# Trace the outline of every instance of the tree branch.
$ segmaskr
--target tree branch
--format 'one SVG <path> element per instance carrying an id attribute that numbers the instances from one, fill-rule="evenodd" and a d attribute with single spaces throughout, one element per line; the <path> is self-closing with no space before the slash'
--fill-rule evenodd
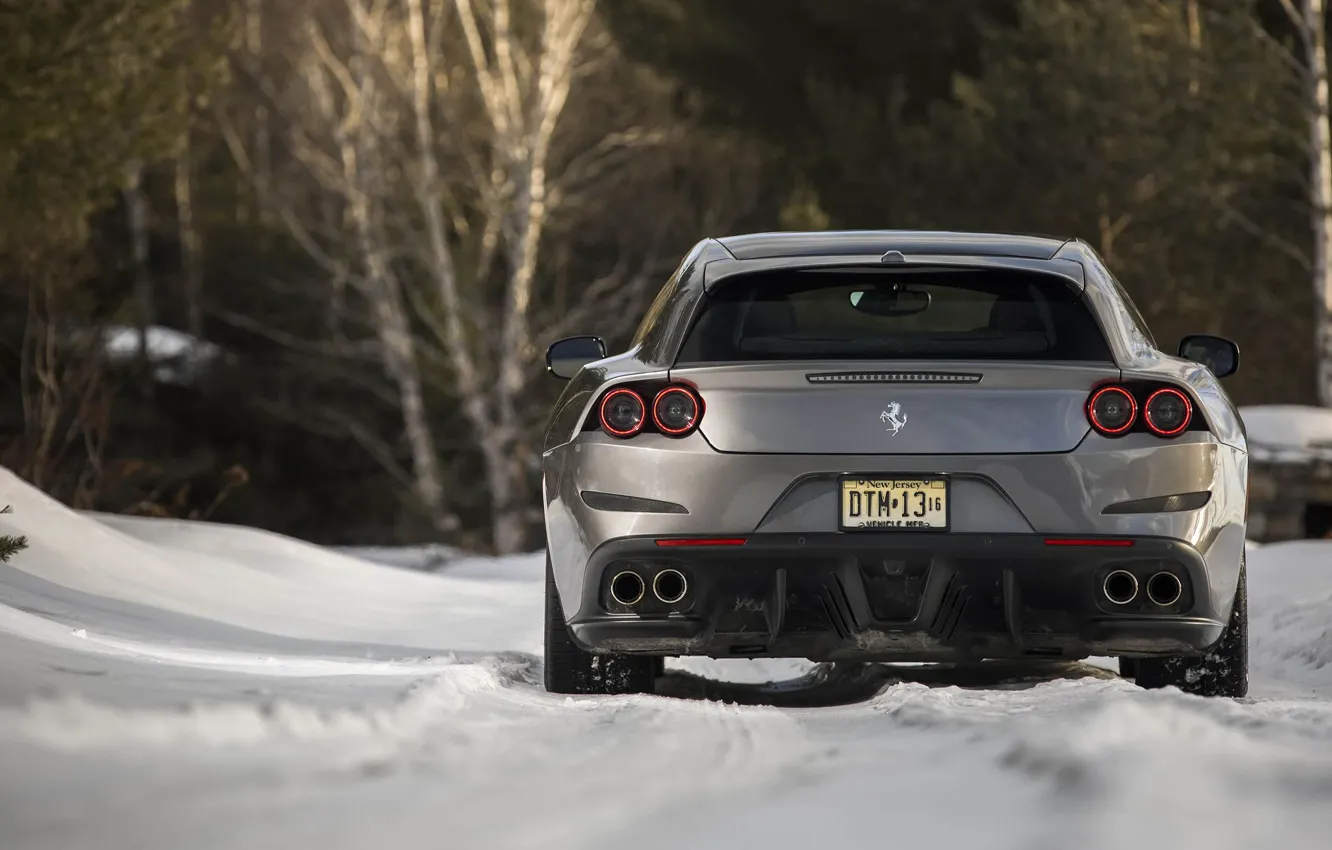
<path id="1" fill-rule="evenodd" d="M 1274 232 L 1256 223 L 1245 214 L 1222 199 L 1213 197 L 1210 201 L 1229 219 L 1245 231 L 1294 261 L 1306 272 L 1312 272 L 1313 263 L 1310 257 L 1296 245 Z"/>

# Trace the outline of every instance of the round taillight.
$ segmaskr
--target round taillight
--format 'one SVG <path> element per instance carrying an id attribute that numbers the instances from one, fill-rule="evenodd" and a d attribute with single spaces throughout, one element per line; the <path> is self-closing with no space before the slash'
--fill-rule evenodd
<path id="1" fill-rule="evenodd" d="M 605 431 L 613 436 L 623 438 L 631 437 L 640 432 L 645 422 L 646 412 L 643 400 L 635 391 L 627 389 L 615 389 L 606 394 L 601 403 L 599 411 L 600 424 Z"/>
<path id="2" fill-rule="evenodd" d="M 670 436 L 681 436 L 689 432 L 696 426 L 699 419 L 701 406 L 697 397 L 691 390 L 683 387 L 674 386 L 661 390 L 656 396 L 653 403 L 653 420 L 659 430 Z"/>
<path id="3" fill-rule="evenodd" d="M 1179 390 L 1171 388 L 1163 388 L 1151 393 L 1144 406 L 1144 419 L 1151 432 L 1162 437 L 1173 437 L 1187 429 L 1192 417 L 1192 404 L 1186 395 Z"/>
<path id="4" fill-rule="evenodd" d="M 1100 389 L 1091 396 L 1087 407 L 1089 420 L 1097 431 L 1106 435 L 1117 435 L 1127 432 L 1133 425 L 1137 412 L 1137 402 L 1129 392 L 1120 387 L 1111 386 Z"/>

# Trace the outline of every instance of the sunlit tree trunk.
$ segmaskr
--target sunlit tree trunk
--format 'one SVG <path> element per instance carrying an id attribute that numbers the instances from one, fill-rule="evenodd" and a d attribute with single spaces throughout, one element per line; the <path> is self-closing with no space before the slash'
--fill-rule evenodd
<path id="1" fill-rule="evenodd" d="M 1199 54 L 1202 47 L 1202 24 L 1199 0 L 1187 0 L 1186 13 L 1190 45 L 1193 50 L 1191 65 L 1189 85 L 1189 94 L 1193 97 L 1197 97 L 1201 90 L 1201 83 L 1199 77 L 1199 67 L 1202 60 Z"/>
<path id="2" fill-rule="evenodd" d="M 437 451 L 426 404 L 424 387 L 404 288 L 392 261 L 394 246 L 389 243 L 385 222 L 386 168 L 383 139 L 392 137 L 395 128 L 375 73 L 376 57 L 382 50 L 382 23 L 372 19 L 353 26 L 352 54 L 344 60 L 335 54 L 317 23 L 311 20 L 306 28 L 315 50 L 303 70 L 322 130 L 334 142 L 335 162 L 307 151 L 319 164 L 313 169 L 327 189 L 342 199 L 350 232 L 354 269 L 332 268 L 335 289 L 348 279 L 362 297 L 378 344 L 381 363 L 393 384 L 411 461 L 409 477 L 415 497 L 433 526 L 439 531 L 452 531 L 458 524 L 447 503 Z M 289 214 L 287 219 L 302 243 L 329 263 L 304 224 Z M 392 466 L 392 448 L 375 447 L 381 461 Z M 366 436 L 356 427 L 358 440 Z"/>
<path id="3" fill-rule="evenodd" d="M 1311 264 L 1314 302 L 1317 396 L 1322 406 L 1332 406 L 1332 270 L 1328 267 L 1332 248 L 1332 129 L 1329 125 L 1329 103 L 1325 0 L 1280 0 L 1297 33 L 1303 54 L 1299 59 L 1304 76 L 1305 100 L 1309 123 L 1309 198 L 1313 247 Z"/>
<path id="4" fill-rule="evenodd" d="M 525 468 L 517 456 L 523 428 L 517 408 L 533 358 L 532 293 L 542 238 L 550 216 L 547 190 L 551 141 L 568 101 L 579 47 L 595 6 L 594 0 L 543 0 L 536 4 L 542 28 L 535 50 L 521 39 L 513 24 L 510 0 L 497 0 L 492 4 L 474 4 L 473 0 L 454 0 L 472 64 L 468 71 L 476 77 L 489 125 L 490 176 L 478 186 L 489 199 L 490 217 L 483 232 L 481 257 L 487 257 L 486 246 L 503 236 L 504 300 L 498 345 L 491 349 L 497 379 L 483 387 L 462 326 L 464 306 L 457 292 L 456 271 L 448 248 L 434 130 L 431 115 L 433 69 L 434 63 L 422 0 L 409 0 L 412 52 L 412 96 L 420 161 L 419 199 L 422 206 L 433 268 L 443 310 L 444 347 L 456 372 L 464 407 L 484 458 L 491 504 L 493 549 L 501 553 L 517 551 L 525 545 Z M 483 259 L 477 272 L 482 276 L 489 261 Z"/>
<path id="5" fill-rule="evenodd" d="M 1306 31 L 1309 47 L 1309 97 L 1311 118 L 1310 177 L 1314 239 L 1313 281 L 1315 294 L 1318 396 L 1321 405 L 1332 406 L 1332 271 L 1329 267 L 1329 255 L 1332 251 L 1332 132 L 1329 125 L 1329 99 L 1324 0 L 1307 0 L 1304 10 Z"/>
<path id="6" fill-rule="evenodd" d="M 366 34 L 358 30 L 355 39 L 358 49 L 349 66 L 357 88 L 355 106 L 344 125 L 340 146 L 350 208 L 365 268 L 363 292 L 370 306 L 381 345 L 385 367 L 396 384 L 415 481 L 416 494 L 435 528 L 442 531 L 452 529 L 455 521 L 446 506 L 434 439 L 428 418 L 423 387 L 413 334 L 400 282 L 389 261 L 388 248 L 382 229 L 384 185 L 382 154 L 379 144 L 380 133 L 387 134 L 392 126 L 382 110 L 382 96 L 374 79 L 372 46 L 363 44 Z"/>

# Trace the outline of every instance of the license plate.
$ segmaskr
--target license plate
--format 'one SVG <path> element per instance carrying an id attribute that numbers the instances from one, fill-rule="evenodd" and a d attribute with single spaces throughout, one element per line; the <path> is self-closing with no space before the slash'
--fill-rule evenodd
<path id="1" fill-rule="evenodd" d="M 949 522 L 948 480 L 941 478 L 847 478 L 841 478 L 839 527 L 844 530 L 947 530 Z"/>

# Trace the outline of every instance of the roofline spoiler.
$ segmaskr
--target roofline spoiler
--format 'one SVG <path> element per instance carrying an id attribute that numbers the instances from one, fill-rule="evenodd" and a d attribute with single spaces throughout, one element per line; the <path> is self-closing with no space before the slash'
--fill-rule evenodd
<path id="1" fill-rule="evenodd" d="M 1086 283 L 1083 264 L 1073 256 L 1058 256 L 1066 251 L 1062 247 L 1054 258 L 1044 260 L 999 256 L 931 255 L 905 255 L 891 250 L 888 255 L 897 254 L 903 259 L 885 262 L 886 255 L 841 255 L 785 257 L 744 260 L 735 259 L 718 243 L 727 256 L 721 257 L 710 251 L 705 251 L 704 290 L 711 291 L 722 280 L 738 275 L 769 270 L 859 267 L 883 268 L 885 264 L 897 269 L 916 267 L 950 267 L 1020 271 L 1057 276 L 1065 279 L 1080 291 L 1085 291 Z"/>

